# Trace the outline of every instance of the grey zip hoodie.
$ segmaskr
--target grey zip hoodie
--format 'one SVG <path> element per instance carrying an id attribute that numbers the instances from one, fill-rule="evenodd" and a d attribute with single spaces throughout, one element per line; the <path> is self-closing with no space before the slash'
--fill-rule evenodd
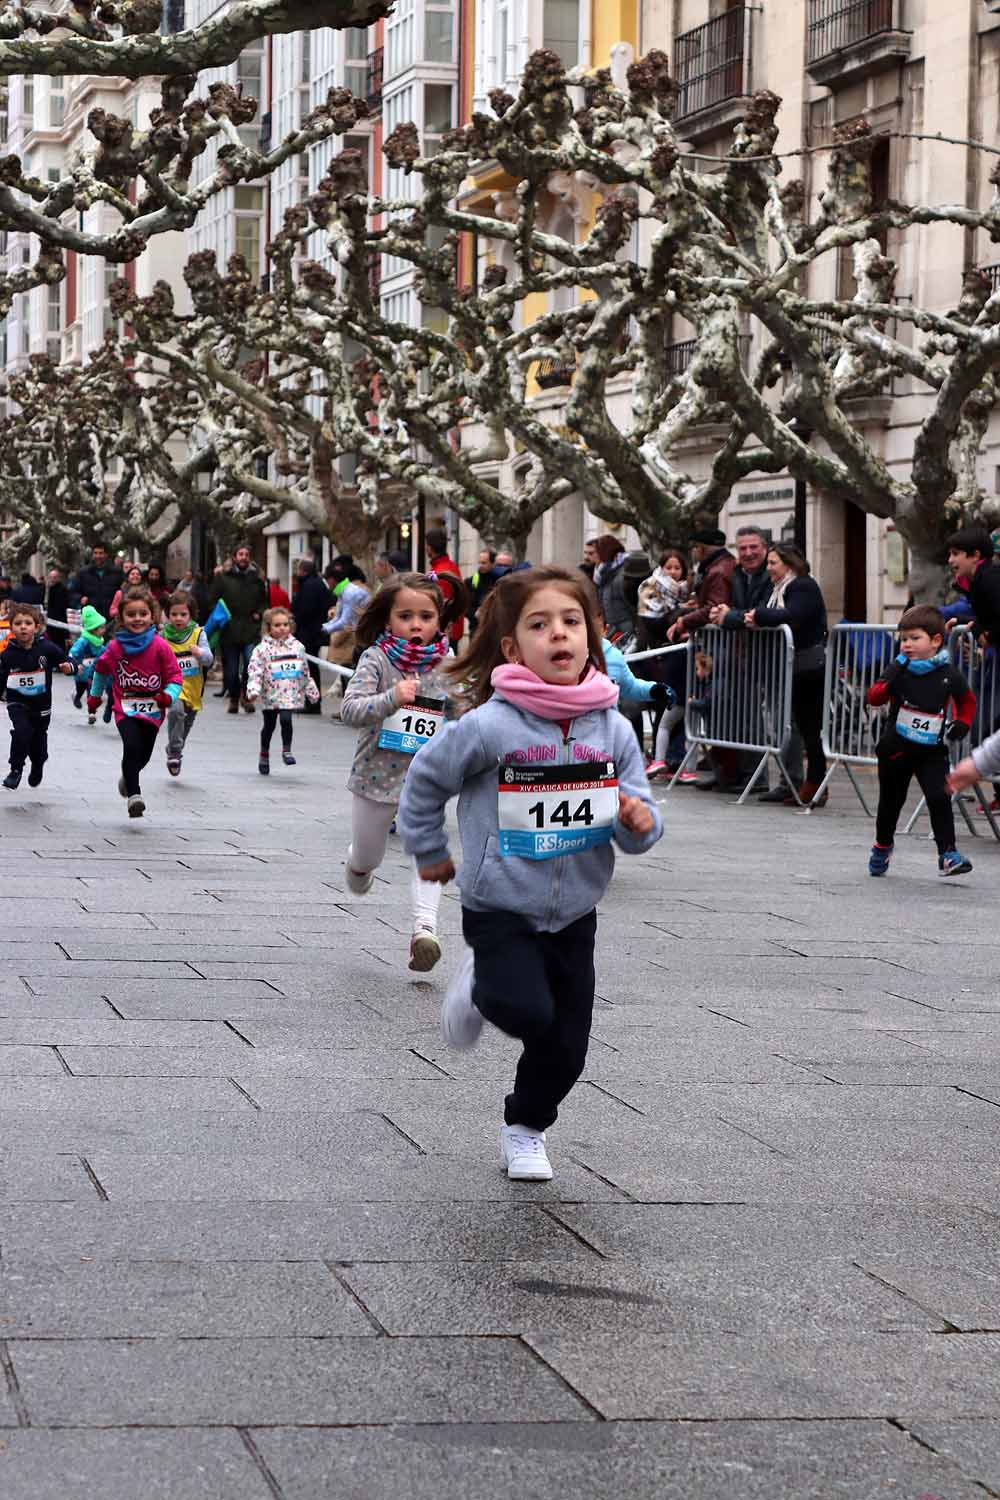
<path id="1" fill-rule="evenodd" d="M 990 736 L 978 747 L 972 751 L 971 755 L 977 770 L 982 776 L 993 779 L 1000 775 L 1000 731 Z"/>
<path id="2" fill-rule="evenodd" d="M 463 855 L 459 884 L 463 906 L 479 911 L 498 910 L 520 912 L 536 931 L 559 931 L 592 910 L 603 896 L 615 867 L 611 844 L 542 860 L 501 856 L 498 850 L 498 767 L 503 764 L 547 766 L 614 759 L 621 793 L 642 798 L 653 814 L 654 826 L 649 834 L 639 837 L 615 821 L 613 838 L 625 853 L 640 853 L 653 846 L 663 833 L 662 818 L 651 795 L 633 728 L 616 709 L 593 710 L 571 720 L 567 737 L 559 723 L 518 709 L 498 695 L 449 725 L 415 755 L 404 783 L 397 823 L 406 849 L 421 868 L 449 858 L 444 811 L 449 798 L 458 794 L 458 816 Z"/>

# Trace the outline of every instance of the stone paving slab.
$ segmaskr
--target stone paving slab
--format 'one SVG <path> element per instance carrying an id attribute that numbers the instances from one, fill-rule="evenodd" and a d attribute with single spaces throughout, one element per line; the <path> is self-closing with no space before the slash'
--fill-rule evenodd
<path id="1" fill-rule="evenodd" d="M 164 1337 L 200 1339 L 239 1338 L 250 1328 L 258 1338 L 375 1336 L 375 1326 L 332 1272 L 318 1261 L 262 1264 L 168 1260 L 79 1262 L 68 1259 L 38 1262 L 5 1257 L 0 1274 L 0 1329 L 8 1339 L 146 1339 Z"/>
<path id="2" fill-rule="evenodd" d="M 154 1340 L 10 1341 L 8 1345 L 23 1400 L 33 1423 L 49 1425 L 209 1426 L 291 1423 L 308 1425 L 480 1420 L 516 1423 L 530 1410 L 534 1421 L 594 1421 L 593 1412 L 520 1342 L 512 1339 L 244 1338 L 228 1340 Z"/>
<path id="3" fill-rule="evenodd" d="M 502 1500 L 551 1494 L 555 1481 L 577 1500 L 605 1500 L 614 1495 L 628 1495 L 631 1500 L 689 1500 L 693 1494 L 731 1497 L 735 1500 L 772 1500 L 777 1494 L 807 1500 L 872 1500 L 873 1495 L 947 1496 L 949 1500 L 981 1500 L 983 1491 L 945 1456 L 939 1456 L 888 1423 L 875 1421 L 659 1423 L 614 1422 L 605 1424 L 490 1426 L 399 1426 L 390 1431 L 270 1429 L 253 1433 L 255 1442 L 286 1500 L 315 1500 L 318 1495 L 336 1495 L 339 1500 L 369 1500 L 373 1494 L 407 1495 L 407 1500 L 467 1500 L 476 1494 Z"/>
<path id="4" fill-rule="evenodd" d="M 141 1492 L 144 1500 L 176 1500 L 180 1495 L 195 1500 L 274 1500 L 274 1492 L 236 1430 L 179 1429 L 171 1432 L 128 1430 L 90 1431 L 78 1428 L 64 1431 L 26 1429 L 5 1433 L 0 1443 L 0 1494 L 37 1500 L 133 1500 Z"/>
<path id="5" fill-rule="evenodd" d="M 37 1203 L 92 1202 L 97 1195 L 95 1185 L 87 1173 L 86 1165 L 78 1154 L 6 1149 L 0 1155 L 0 1204 Z M 0 1239 L 0 1252 L 5 1247 Z M 0 1336 L 4 1325 L 0 1320 Z"/>

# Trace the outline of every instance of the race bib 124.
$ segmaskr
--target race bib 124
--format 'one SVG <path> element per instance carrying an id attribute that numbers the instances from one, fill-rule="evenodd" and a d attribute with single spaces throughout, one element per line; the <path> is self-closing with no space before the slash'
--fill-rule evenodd
<path id="1" fill-rule="evenodd" d="M 536 768 L 508 765 L 500 766 L 498 788 L 499 854 L 540 860 L 567 854 L 579 853 L 610 841 L 618 808 L 618 779 L 614 761 Z"/>

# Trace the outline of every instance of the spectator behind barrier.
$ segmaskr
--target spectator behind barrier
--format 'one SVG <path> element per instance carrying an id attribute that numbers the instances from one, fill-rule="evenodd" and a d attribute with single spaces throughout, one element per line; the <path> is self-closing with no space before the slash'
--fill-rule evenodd
<path id="1" fill-rule="evenodd" d="M 822 727 L 827 619 L 825 603 L 819 586 L 810 575 L 808 561 L 795 547 L 773 543 L 767 555 L 767 568 L 772 584 L 772 592 L 766 606 L 759 606 L 744 615 L 747 627 L 775 627 L 786 624 L 791 628 L 794 647 L 792 687 L 792 719 L 803 738 L 807 761 L 807 777 L 799 789 L 799 798 L 808 804 L 815 797 L 826 774 L 826 761 L 822 744 Z M 828 793 L 824 791 L 820 805 L 827 801 Z M 787 749 L 783 746 L 782 757 L 784 763 Z M 795 802 L 789 792 L 786 801 Z"/>
<path id="2" fill-rule="evenodd" d="M 675 621 L 666 633 L 670 642 L 681 640 L 688 634 L 708 624 L 714 607 L 718 605 L 730 606 L 733 574 L 736 568 L 736 559 L 726 549 L 724 531 L 710 528 L 696 533 L 692 538 L 691 553 L 698 569 L 695 581 L 695 607 Z"/>
<path id="3" fill-rule="evenodd" d="M 1000 569 L 993 562 L 993 541 L 989 532 L 981 527 L 967 527 L 954 533 L 948 540 L 948 562 L 956 586 L 968 599 L 974 614 L 973 631 L 981 645 L 1000 645 Z M 957 618 L 952 616 L 948 618 L 949 629 Z"/>
<path id="4" fill-rule="evenodd" d="M 594 573 L 593 581 L 598 593 L 603 615 L 607 623 L 607 634 L 613 642 L 630 637 L 634 629 L 634 616 L 626 596 L 624 571 L 625 559 L 625 550 L 621 540 L 607 533 L 596 540 L 596 548 L 599 561 Z"/>

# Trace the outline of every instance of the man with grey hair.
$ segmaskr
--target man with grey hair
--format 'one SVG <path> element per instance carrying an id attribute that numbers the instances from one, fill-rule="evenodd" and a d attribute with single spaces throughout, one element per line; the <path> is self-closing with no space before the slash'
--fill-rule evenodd
<path id="1" fill-rule="evenodd" d="M 766 566 L 769 538 L 760 526 L 744 525 L 736 531 L 737 566 L 732 577 L 730 605 L 715 605 L 710 613 L 710 623 L 729 629 L 745 629 L 744 617 L 747 612 L 767 603 L 772 587 Z"/>

